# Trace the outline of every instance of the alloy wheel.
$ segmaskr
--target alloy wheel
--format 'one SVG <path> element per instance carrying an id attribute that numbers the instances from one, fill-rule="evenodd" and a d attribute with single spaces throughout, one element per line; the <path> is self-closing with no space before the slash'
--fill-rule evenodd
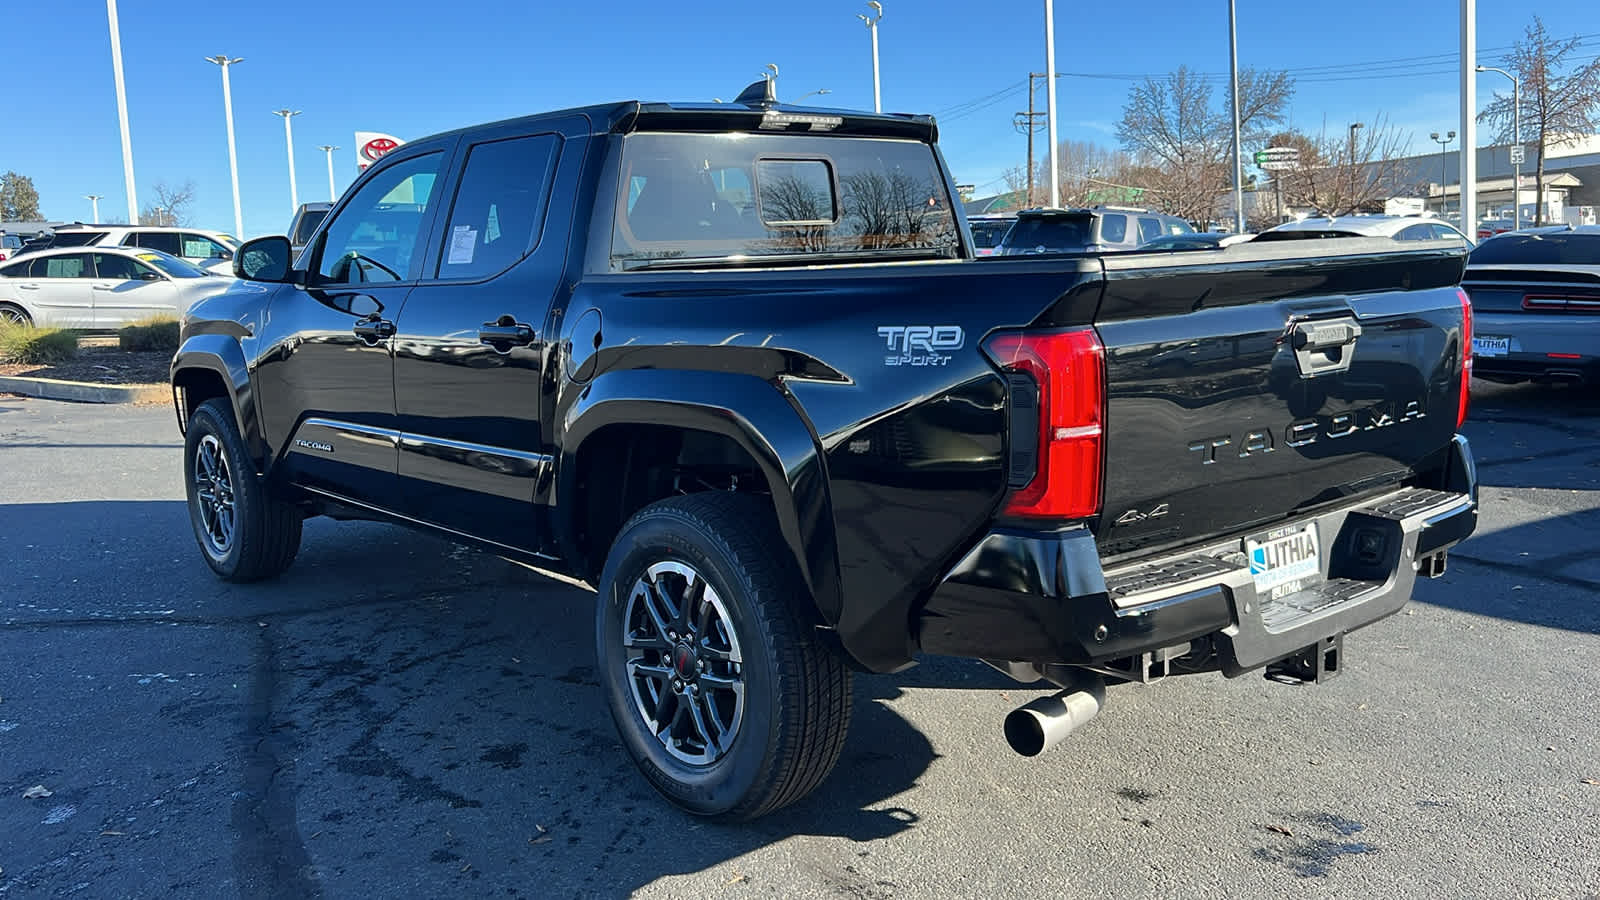
<path id="1" fill-rule="evenodd" d="M 228 463 L 218 438 L 212 434 L 204 434 L 195 449 L 194 479 L 195 499 L 201 518 L 203 535 L 210 551 L 218 557 L 225 556 L 233 546 L 236 521 L 234 487 Z"/>
<path id="2" fill-rule="evenodd" d="M 650 566 L 633 585 L 624 611 L 622 640 L 627 677 L 635 705 L 646 726 L 671 756 L 688 765 L 708 766 L 725 756 L 737 735 L 744 715 L 745 685 L 741 651 L 728 610 L 715 589 L 692 566 L 676 561 L 663 561 Z"/>

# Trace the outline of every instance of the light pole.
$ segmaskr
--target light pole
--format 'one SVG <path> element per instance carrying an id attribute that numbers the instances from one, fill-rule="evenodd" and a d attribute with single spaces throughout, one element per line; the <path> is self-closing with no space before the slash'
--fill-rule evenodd
<path id="1" fill-rule="evenodd" d="M 242 211 L 240 197 L 229 73 L 230 66 L 242 62 L 242 58 L 230 58 L 224 54 L 211 57 L 205 57 L 206 61 L 216 64 L 221 68 L 225 108 L 225 112 L 235 223 L 235 236 L 243 240 Z"/>
<path id="2" fill-rule="evenodd" d="M 1365 126 L 1361 121 L 1349 124 L 1350 189 L 1351 215 L 1360 212 L 1357 208 L 1357 185 L 1358 173 L 1356 157 L 1356 132 Z"/>
<path id="3" fill-rule="evenodd" d="M 882 5 L 876 0 L 870 0 L 867 4 L 874 12 L 873 16 L 858 14 L 859 18 L 866 24 L 871 36 L 873 75 L 874 110 L 877 114 L 882 112 L 881 102 L 878 35 L 877 26 L 882 17 Z"/>
<path id="4" fill-rule="evenodd" d="M 1242 167 L 1239 104 L 1236 14 L 1236 0 L 1229 0 L 1230 78 L 1232 133 L 1232 159 L 1234 212 L 1234 233 L 1241 235 L 1244 231 L 1244 217 L 1242 193 Z"/>
<path id="5" fill-rule="evenodd" d="M 291 121 L 292 117 L 301 114 L 301 111 L 295 111 L 285 108 L 272 113 L 283 118 L 285 126 L 291 203 L 291 214 L 298 210 L 299 205 L 298 201 Z"/>
<path id="6" fill-rule="evenodd" d="M 1461 0 L 1460 97 L 1460 121 L 1461 143 L 1459 151 L 1461 230 L 1469 236 L 1475 236 L 1477 231 L 1477 204 L 1476 199 L 1477 179 L 1476 138 L 1477 106 L 1475 74 L 1473 70 L 1477 55 L 1476 24 L 1476 0 Z"/>
<path id="7" fill-rule="evenodd" d="M 1049 144 L 1050 207 L 1060 207 L 1059 162 L 1055 47 L 1053 21 L 1053 0 L 1045 0 L 1046 62 L 1047 102 L 1047 137 Z"/>
<path id="8" fill-rule="evenodd" d="M 107 0 L 107 7 L 112 55 L 114 81 L 117 100 L 125 184 L 125 190 L 129 223 L 138 223 L 138 215 L 129 123 L 124 81 L 116 0 Z"/>
<path id="9" fill-rule="evenodd" d="M 329 194 L 330 203 L 336 200 L 336 195 L 332 152 L 341 148 L 331 145 L 322 145 L 318 149 L 326 153 Z"/>
<path id="10" fill-rule="evenodd" d="M 1523 149 L 1520 139 L 1520 81 L 1515 75 L 1502 68 L 1478 65 L 1475 70 L 1480 73 L 1485 72 L 1496 72 L 1508 78 L 1513 84 L 1513 111 L 1512 164 L 1514 174 L 1513 189 L 1513 231 L 1520 231 L 1520 207 L 1521 197 L 1520 184 L 1521 160 Z"/>
<path id="11" fill-rule="evenodd" d="M 1446 209 L 1446 191 L 1448 155 L 1446 149 L 1456 136 L 1456 132 L 1452 130 L 1447 132 L 1446 136 L 1442 138 L 1438 132 L 1432 132 L 1429 138 L 1441 144 L 1441 189 L 1440 208 L 1441 218 Z"/>
<path id="12" fill-rule="evenodd" d="M 98 201 L 104 195 L 91 194 L 83 196 L 92 202 L 92 215 L 91 222 L 98 224 L 100 220 L 98 208 Z"/>
<path id="13" fill-rule="evenodd" d="M 831 89 L 819 89 L 807 93 L 800 96 L 794 103 L 797 104 L 808 97 L 824 95 L 831 93 Z"/>

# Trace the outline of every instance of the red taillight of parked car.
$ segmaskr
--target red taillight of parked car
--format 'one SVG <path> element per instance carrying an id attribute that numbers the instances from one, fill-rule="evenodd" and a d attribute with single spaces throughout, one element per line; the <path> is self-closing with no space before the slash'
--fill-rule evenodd
<path id="1" fill-rule="evenodd" d="M 1469 392 L 1472 369 L 1472 345 L 1473 317 L 1471 299 L 1465 290 L 1456 288 L 1462 311 L 1462 350 L 1461 379 L 1458 412 L 1457 429 L 1462 426 L 1467 416 L 1469 404 Z"/>
<path id="2" fill-rule="evenodd" d="M 1008 332 L 995 335 L 986 342 L 985 351 L 1005 370 L 1030 376 L 1038 390 L 1036 467 L 1030 481 L 1014 489 L 1003 508 L 1006 515 L 1031 518 L 1080 519 L 1094 516 L 1100 510 L 1103 473 L 1103 429 L 1106 400 L 1104 348 L 1092 328 L 1059 332 Z"/>

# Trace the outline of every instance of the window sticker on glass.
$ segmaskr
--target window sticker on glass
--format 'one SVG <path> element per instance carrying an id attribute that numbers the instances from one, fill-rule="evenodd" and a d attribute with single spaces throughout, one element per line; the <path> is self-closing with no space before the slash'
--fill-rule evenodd
<path id="1" fill-rule="evenodd" d="M 448 265 L 470 264 L 474 257 L 478 232 L 469 226 L 463 225 L 454 227 L 452 233 L 450 247 L 447 260 Z"/>
<path id="2" fill-rule="evenodd" d="M 501 232 L 499 223 L 498 204 L 491 203 L 489 208 L 487 221 L 485 229 L 485 243 L 492 243 L 500 238 Z"/>

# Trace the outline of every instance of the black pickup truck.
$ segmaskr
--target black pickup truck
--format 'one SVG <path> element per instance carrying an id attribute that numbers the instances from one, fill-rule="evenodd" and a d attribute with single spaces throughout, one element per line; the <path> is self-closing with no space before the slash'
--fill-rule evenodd
<path id="1" fill-rule="evenodd" d="M 619 103 L 499 122 L 410 142 L 373 165 L 345 194 L 298 257 L 282 236 L 251 240 L 236 255 L 237 286 L 189 311 L 171 370 L 194 530 L 207 564 L 231 582 L 269 578 L 292 564 L 307 516 L 378 519 L 427 529 L 595 586 L 598 677 L 623 742 L 649 780 L 671 801 L 696 814 L 748 820 L 806 796 L 836 764 L 851 716 L 851 671 L 897 672 L 925 653 L 984 659 L 1019 679 L 1062 689 L 1008 716 L 1004 731 L 1019 752 L 1037 754 L 1099 710 L 1107 684 L 1210 671 L 1316 682 L 1343 668 L 1342 636 L 1397 611 L 1476 524 L 1475 466 L 1458 427 L 1466 411 L 1471 311 L 1458 287 L 1466 249 L 1459 244 L 1320 240 L 1204 251 L 975 259 L 931 118 L 785 107 L 756 87 L 732 104 Z"/>

